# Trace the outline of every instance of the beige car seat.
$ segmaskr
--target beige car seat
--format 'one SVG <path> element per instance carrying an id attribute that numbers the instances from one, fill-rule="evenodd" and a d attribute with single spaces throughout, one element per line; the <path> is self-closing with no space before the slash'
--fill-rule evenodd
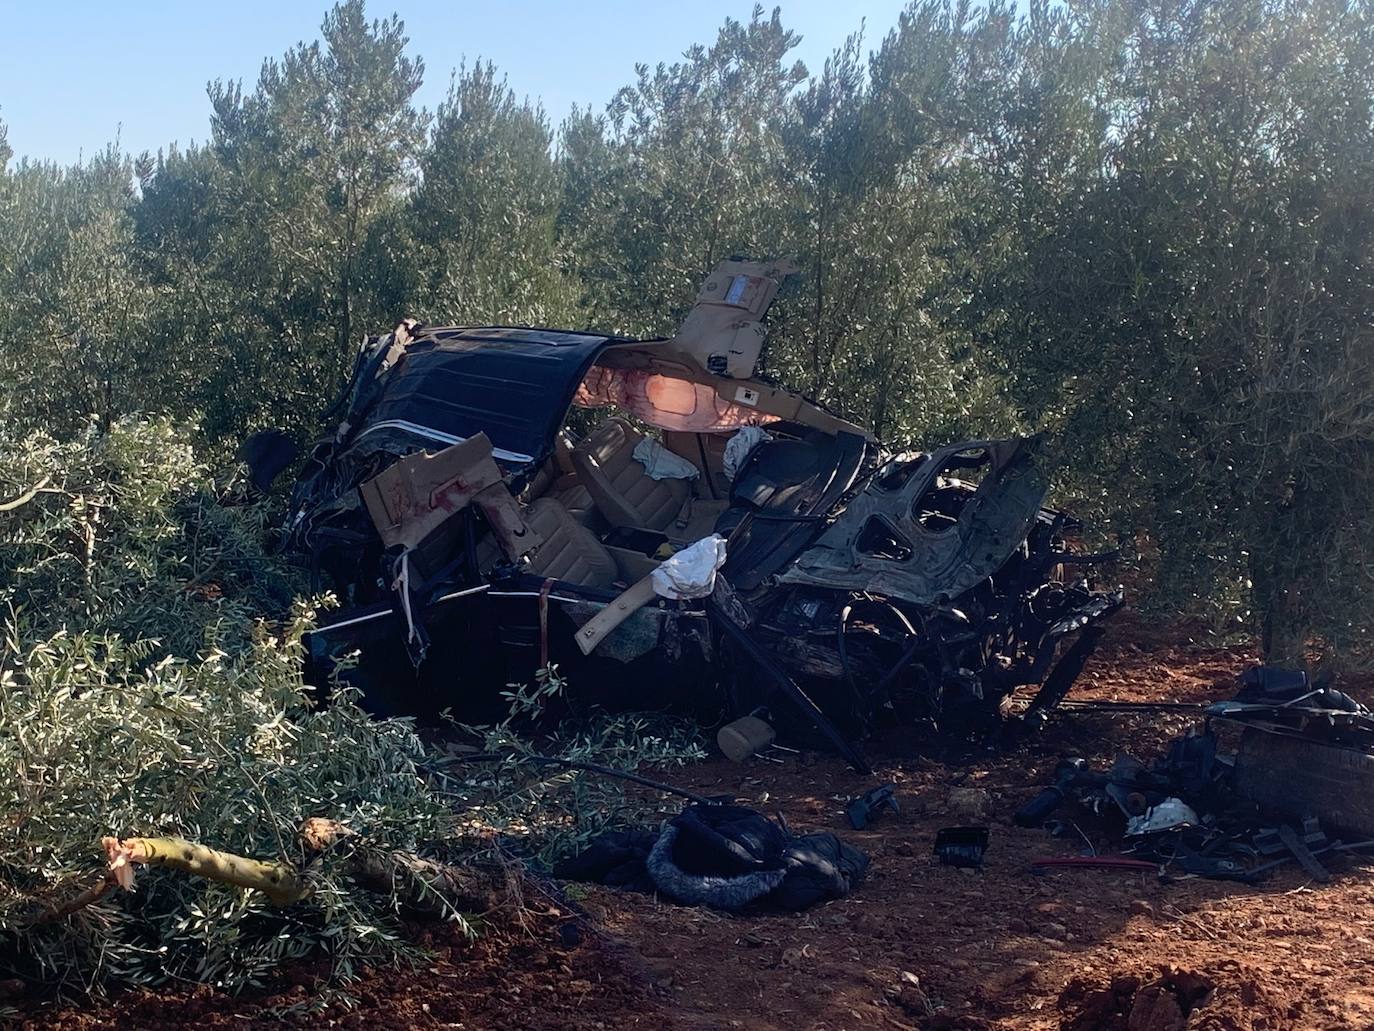
<path id="1" fill-rule="evenodd" d="M 581 524 L 556 500 L 547 497 L 535 500 L 523 512 L 524 519 L 540 537 L 542 542 L 529 558 L 529 569 L 534 574 L 591 587 L 610 588 L 619 576 L 617 566 L 611 555 L 591 531 Z"/>
<path id="2" fill-rule="evenodd" d="M 624 526 L 666 531 L 678 518 L 691 494 L 690 481 L 673 478 L 654 480 L 632 453 L 644 436 L 622 419 L 612 417 L 603 422 L 573 449 L 572 460 L 580 481 L 590 494 L 599 512 L 614 527 Z"/>
<path id="3" fill-rule="evenodd" d="M 565 431 L 560 431 L 555 437 L 553 454 L 535 471 L 520 498 L 521 503 L 527 504 L 541 497 L 550 497 L 560 502 L 580 524 L 591 526 L 596 517 L 596 508 L 591 496 L 579 480 L 571 458 L 571 445 Z"/>
<path id="4" fill-rule="evenodd" d="M 521 496 L 521 500 L 527 503 L 546 497 L 557 501 L 581 524 L 588 525 L 595 511 L 595 506 L 590 494 L 580 482 L 575 472 L 563 472 L 556 456 L 552 456 L 536 472 Z"/>

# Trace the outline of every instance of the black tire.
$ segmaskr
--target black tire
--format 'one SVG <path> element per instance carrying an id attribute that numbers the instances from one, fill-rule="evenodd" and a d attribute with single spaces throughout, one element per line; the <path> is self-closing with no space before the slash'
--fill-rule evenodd
<path id="1" fill-rule="evenodd" d="M 1324 827 L 1362 840 L 1374 839 L 1374 754 L 1250 728 L 1244 731 L 1236 757 L 1235 782 L 1237 793 L 1259 805 L 1261 809 L 1292 818 L 1316 816 Z"/>

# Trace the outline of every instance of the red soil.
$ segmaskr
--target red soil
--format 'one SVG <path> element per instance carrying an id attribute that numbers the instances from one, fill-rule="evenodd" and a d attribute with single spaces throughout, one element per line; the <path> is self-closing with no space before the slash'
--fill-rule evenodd
<path id="1" fill-rule="evenodd" d="M 763 811 L 781 811 L 795 830 L 831 829 L 864 848 L 873 857 L 869 877 L 850 897 L 795 916 L 734 917 L 600 888 L 569 890 L 591 919 L 578 944 L 563 944 L 570 910 L 551 911 L 532 932 L 496 933 L 472 945 L 437 938 L 431 964 L 415 972 L 374 971 L 356 988 L 359 1008 L 307 1017 L 309 1023 L 345 1027 L 808 1029 L 872 1028 L 1174 1031 L 1178 1029 L 1350 1029 L 1374 1027 L 1374 878 L 1352 867 L 1321 888 L 1291 867 L 1259 887 L 1192 879 L 1163 885 L 1152 875 L 1096 870 L 1030 871 L 1036 856 L 1076 854 L 1074 843 L 1012 825 L 1010 813 L 1038 789 L 1061 756 L 1073 753 L 1101 765 L 1123 750 L 1147 761 L 1196 718 L 1188 713 L 1126 714 L 1080 711 L 1059 713 L 1046 730 L 1010 752 L 977 751 L 955 756 L 896 735 L 866 745 L 876 776 L 861 779 L 828 755 L 735 765 L 721 758 L 678 772 L 676 782 L 707 793 L 732 793 Z M 1124 701 L 1201 701 L 1229 696 L 1235 674 L 1254 658 L 1244 650 L 1207 648 L 1123 618 L 1086 672 L 1072 697 Z M 232 1000 L 205 990 L 125 993 L 96 1009 L 35 1010 L 21 1026 L 39 1028 L 251 1027 L 266 1019 L 267 1010 L 308 997 L 307 977 L 257 996 Z M 937 828 L 971 822 L 989 824 L 993 835 L 983 871 L 965 872 L 935 864 L 930 849 Z M 867 786 L 894 780 L 903 809 L 856 833 L 845 822 L 844 802 Z M 1099 851 L 1111 853 L 1119 844 L 1083 822 Z M 1368 702 L 1374 684 L 1367 680 L 1341 685 Z"/>

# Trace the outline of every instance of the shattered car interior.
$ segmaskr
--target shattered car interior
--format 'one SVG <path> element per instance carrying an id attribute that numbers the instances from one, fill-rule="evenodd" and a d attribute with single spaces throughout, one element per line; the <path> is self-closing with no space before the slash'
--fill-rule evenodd
<path id="1" fill-rule="evenodd" d="M 529 682 L 540 668 L 556 663 L 581 702 L 634 709 L 683 708 L 713 721 L 760 714 L 786 738 L 832 745 L 862 770 L 857 743 L 882 719 L 927 724 L 947 733 L 980 736 L 1000 726 L 1019 687 L 1030 705 L 1019 718 L 1034 721 L 1063 699 L 1123 596 L 1095 588 L 1085 576 L 1102 557 L 1074 553 L 1075 520 L 1046 506 L 1037 439 L 963 442 L 925 452 L 889 452 L 864 429 L 754 375 L 765 337 L 764 319 L 789 266 L 730 259 L 713 270 L 677 335 L 651 341 L 541 328 L 428 326 L 409 321 L 363 343 L 347 388 L 333 410 L 338 429 L 314 448 L 294 486 L 287 539 L 341 604 L 308 639 L 307 677 L 318 686 L 351 683 L 377 712 L 481 713 L 507 684 Z"/>

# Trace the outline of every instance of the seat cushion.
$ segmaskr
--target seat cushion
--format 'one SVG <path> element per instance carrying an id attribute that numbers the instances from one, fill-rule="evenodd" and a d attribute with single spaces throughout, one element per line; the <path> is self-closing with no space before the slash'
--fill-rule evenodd
<path id="1" fill-rule="evenodd" d="M 528 506 L 523 513 L 526 523 L 538 533 L 542 542 L 530 557 L 530 571 L 539 575 L 591 587 L 608 588 L 615 582 L 618 572 L 614 559 L 590 530 L 578 523 L 564 507 L 552 498 L 540 498 Z"/>
<path id="2" fill-rule="evenodd" d="M 606 420 L 578 444 L 571 455 L 582 484 L 589 492 L 598 510 L 612 526 L 628 526 L 663 530 L 676 519 L 691 491 L 689 482 L 682 479 L 654 480 L 632 453 L 643 436 L 622 419 L 612 418 Z"/>
<path id="3" fill-rule="evenodd" d="M 574 480 L 566 486 L 556 488 L 547 495 L 557 501 L 570 513 L 577 522 L 588 527 L 595 512 L 594 502 L 590 494 L 584 486 Z"/>
<path id="4" fill-rule="evenodd" d="M 588 491 L 579 481 L 574 471 L 564 471 L 559 456 L 555 453 L 535 473 L 519 499 L 527 505 L 542 497 L 550 497 L 562 504 L 578 522 L 585 526 L 590 525 L 595 509 L 595 505 Z"/>

